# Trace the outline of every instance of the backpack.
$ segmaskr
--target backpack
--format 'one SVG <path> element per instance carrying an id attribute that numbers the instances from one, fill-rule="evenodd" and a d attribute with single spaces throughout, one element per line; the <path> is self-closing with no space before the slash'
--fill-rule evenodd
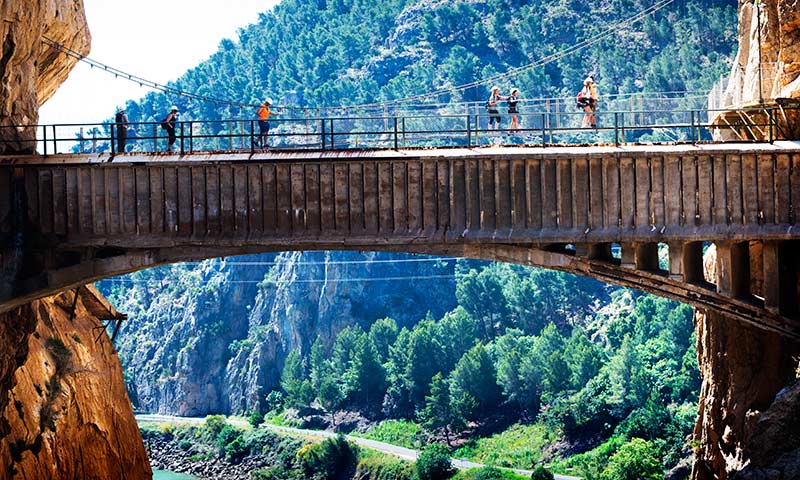
<path id="1" fill-rule="evenodd" d="M 585 106 L 589 104 L 589 99 L 585 91 L 586 90 L 581 90 L 578 94 L 576 98 L 577 106 L 580 108 Z"/>
<path id="2" fill-rule="evenodd" d="M 166 130 L 167 129 L 169 128 L 170 124 L 167 120 L 167 117 L 165 117 L 161 120 L 160 124 L 161 128 Z"/>

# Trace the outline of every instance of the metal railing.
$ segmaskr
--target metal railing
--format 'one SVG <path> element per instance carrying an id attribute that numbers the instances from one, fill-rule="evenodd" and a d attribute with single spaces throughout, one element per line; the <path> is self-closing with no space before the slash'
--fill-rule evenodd
<path id="1" fill-rule="evenodd" d="M 585 113 L 573 105 L 571 111 L 545 111 L 519 114 L 519 127 L 511 130 L 509 126 L 511 116 L 500 108 L 501 128 L 489 129 L 489 112 L 458 114 L 426 114 L 317 118 L 278 118 L 270 120 L 269 148 L 299 150 L 366 149 L 391 149 L 425 147 L 474 147 L 492 145 L 535 145 L 545 147 L 559 145 L 619 145 L 627 143 L 693 143 L 713 141 L 713 132 L 727 129 L 742 131 L 757 129 L 764 133 L 754 140 L 739 135 L 739 140 L 772 142 L 776 137 L 780 113 L 764 107 L 738 109 L 740 119 L 721 125 L 708 123 L 707 119 L 715 112 L 707 109 L 671 110 L 595 111 L 597 128 L 581 128 Z M 188 120 L 176 122 L 176 140 L 173 151 L 180 154 L 220 151 L 257 152 L 261 150 L 258 125 L 256 120 Z M 114 123 L 0 127 L 0 131 L 12 128 L 18 131 L 34 129 L 38 154 L 46 155 L 73 153 L 97 153 L 118 154 Z M 128 123 L 125 152 L 155 153 L 166 151 L 168 133 L 156 122 Z"/>

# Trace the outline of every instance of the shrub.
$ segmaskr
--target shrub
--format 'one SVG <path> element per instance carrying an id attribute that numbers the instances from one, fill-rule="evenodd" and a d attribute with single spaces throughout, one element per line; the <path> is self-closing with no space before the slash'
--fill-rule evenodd
<path id="1" fill-rule="evenodd" d="M 333 480 L 353 470 L 356 464 L 358 453 L 357 447 L 346 440 L 342 434 L 334 438 L 328 439 L 318 444 L 304 446 L 296 453 L 301 466 L 308 477 L 314 477 L 323 480 Z"/>
<path id="2" fill-rule="evenodd" d="M 531 475 L 531 480 L 554 480 L 554 475 L 541 465 L 538 465 L 534 470 Z"/>
<path id="3" fill-rule="evenodd" d="M 452 466 L 448 449 L 443 444 L 431 444 L 424 449 L 420 454 L 416 463 L 417 475 L 420 480 L 447 480 L 455 474 L 455 470 Z"/>
<path id="4" fill-rule="evenodd" d="M 193 444 L 190 440 L 186 439 L 182 439 L 178 444 L 178 446 L 181 450 L 186 451 L 190 450 L 192 448 Z"/>
<path id="5" fill-rule="evenodd" d="M 226 447 L 236 439 L 236 438 L 241 436 L 241 433 L 234 427 L 230 425 L 225 425 L 215 438 L 214 443 L 218 450 L 220 456 L 226 453 Z"/>
<path id="6" fill-rule="evenodd" d="M 205 427 L 209 434 L 211 439 L 215 439 L 220 432 L 227 424 L 225 416 L 221 415 L 210 415 L 205 418 Z"/>
<path id="7" fill-rule="evenodd" d="M 224 448 L 226 460 L 232 463 L 238 463 L 249 454 L 249 447 L 241 435 L 237 435 L 230 443 L 226 444 Z"/>
<path id="8" fill-rule="evenodd" d="M 251 426 L 256 427 L 258 427 L 264 420 L 264 416 L 260 412 L 256 411 L 250 415 L 248 420 Z"/>
<path id="9" fill-rule="evenodd" d="M 625 444 L 611 457 L 607 466 L 600 476 L 601 480 L 663 480 L 664 478 L 662 466 L 655 450 L 650 443 L 639 438 L 635 438 Z"/>
<path id="10" fill-rule="evenodd" d="M 504 480 L 506 477 L 501 470 L 495 467 L 487 466 L 488 467 L 483 467 L 472 472 L 471 480 Z"/>

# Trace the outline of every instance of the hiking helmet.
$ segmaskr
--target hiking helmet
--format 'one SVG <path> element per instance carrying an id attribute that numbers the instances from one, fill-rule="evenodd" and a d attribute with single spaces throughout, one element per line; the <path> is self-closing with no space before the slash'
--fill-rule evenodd
<path id="1" fill-rule="evenodd" d="M 178 107 L 174 105 L 171 107 L 171 111 L 178 111 Z"/>
<path id="2" fill-rule="evenodd" d="M 270 105 L 274 102 L 273 101 L 271 98 L 266 98 L 264 102 L 265 104 Z"/>
<path id="3" fill-rule="evenodd" d="M 499 86 L 495 85 L 496 86 L 493 86 L 491 90 L 492 92 L 497 91 L 501 90 L 500 89 Z"/>

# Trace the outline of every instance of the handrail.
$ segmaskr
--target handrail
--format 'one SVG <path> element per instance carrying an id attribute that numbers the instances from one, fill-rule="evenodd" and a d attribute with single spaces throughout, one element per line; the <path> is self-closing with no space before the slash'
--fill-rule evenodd
<path id="1" fill-rule="evenodd" d="M 539 145 L 543 147 L 558 145 L 619 144 L 640 142 L 673 144 L 711 142 L 713 130 L 758 130 L 768 134 L 767 138 L 748 141 L 774 142 L 778 118 L 773 107 L 764 106 L 715 111 L 719 113 L 733 113 L 738 117 L 714 124 L 701 122 L 713 110 L 681 109 L 666 111 L 647 109 L 630 111 L 615 110 L 595 112 L 598 128 L 581 128 L 584 111 L 541 111 L 518 114 L 520 126 L 512 131 L 509 127 L 510 115 L 500 108 L 503 126 L 497 129 L 489 128 L 489 112 L 456 114 L 357 116 L 325 117 L 281 117 L 269 120 L 273 127 L 269 133 L 270 148 L 285 149 L 341 149 L 435 147 L 474 147 L 484 145 Z M 226 119 L 222 120 L 181 120 L 176 122 L 175 131 L 177 138 L 175 149 L 182 154 L 212 151 L 259 151 L 257 126 L 253 119 Z M 113 122 L 104 123 L 0 126 L 0 138 L 4 129 L 35 130 L 37 150 L 44 156 L 68 153 L 88 153 L 107 152 L 117 156 L 116 133 L 117 124 Z M 125 150 L 146 153 L 155 153 L 166 149 L 166 132 L 161 129 L 158 122 L 128 122 Z M 755 122 L 749 114 L 759 113 L 767 120 Z M 13 140 L 0 140 L 1 145 Z"/>

